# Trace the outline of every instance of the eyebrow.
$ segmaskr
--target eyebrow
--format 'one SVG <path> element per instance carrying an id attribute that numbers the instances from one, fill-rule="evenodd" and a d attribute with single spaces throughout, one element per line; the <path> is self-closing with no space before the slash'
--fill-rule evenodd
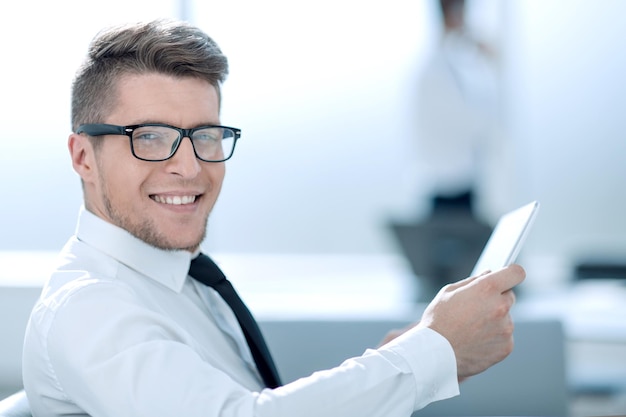
<path id="1" fill-rule="evenodd" d="M 126 124 L 125 126 L 137 125 L 148 124 L 163 124 L 179 128 L 188 129 L 204 126 L 221 126 L 221 121 L 213 122 L 202 122 L 189 127 L 183 127 L 160 120 L 150 119 L 143 119 L 136 122 Z"/>

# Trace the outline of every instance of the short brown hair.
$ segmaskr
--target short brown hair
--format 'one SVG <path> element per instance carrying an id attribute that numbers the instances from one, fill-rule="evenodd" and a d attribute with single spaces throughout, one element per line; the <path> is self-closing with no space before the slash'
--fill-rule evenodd
<path id="1" fill-rule="evenodd" d="M 122 75 L 127 74 L 157 73 L 179 77 L 193 77 L 205 80 L 215 87 L 221 99 L 221 85 L 225 80 L 228 73 L 228 62 L 218 46 L 209 36 L 199 29 L 187 23 L 166 19 L 113 27 L 100 32 L 91 42 L 86 59 L 76 74 L 72 87 L 71 118 L 72 130 L 76 131 L 78 125 L 86 123 L 101 123 L 115 103 L 116 84 Z"/>

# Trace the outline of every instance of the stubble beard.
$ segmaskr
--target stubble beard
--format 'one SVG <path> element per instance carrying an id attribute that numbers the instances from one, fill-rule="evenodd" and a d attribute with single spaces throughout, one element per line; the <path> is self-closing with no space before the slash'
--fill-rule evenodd
<path id="1" fill-rule="evenodd" d="M 189 245 L 182 246 L 174 245 L 166 235 L 160 232 L 154 222 L 151 218 L 146 218 L 140 221 L 133 221 L 129 216 L 124 214 L 117 210 L 109 197 L 106 191 L 103 194 L 104 208 L 108 217 L 116 225 L 122 228 L 138 239 L 156 248 L 169 251 L 178 250 L 194 251 L 200 246 L 201 242 L 205 239 L 208 222 L 208 216 L 205 218 L 201 233 L 197 241 Z"/>

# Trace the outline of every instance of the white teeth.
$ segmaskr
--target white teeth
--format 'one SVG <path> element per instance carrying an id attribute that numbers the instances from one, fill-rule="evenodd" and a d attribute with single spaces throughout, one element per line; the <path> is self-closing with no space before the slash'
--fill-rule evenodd
<path id="1" fill-rule="evenodd" d="M 165 204 L 176 205 L 190 204 L 195 202 L 196 197 L 195 195 L 181 196 L 164 196 L 154 195 L 153 198 L 157 202 Z"/>

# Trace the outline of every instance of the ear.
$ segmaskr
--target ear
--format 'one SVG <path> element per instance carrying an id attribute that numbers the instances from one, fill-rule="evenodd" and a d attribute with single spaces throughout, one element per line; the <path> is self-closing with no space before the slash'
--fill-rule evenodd
<path id="1" fill-rule="evenodd" d="M 92 145 L 88 138 L 84 135 L 73 133 L 68 137 L 68 148 L 74 170 L 77 172 L 85 183 L 92 182 L 97 168 L 94 150 Z"/>

